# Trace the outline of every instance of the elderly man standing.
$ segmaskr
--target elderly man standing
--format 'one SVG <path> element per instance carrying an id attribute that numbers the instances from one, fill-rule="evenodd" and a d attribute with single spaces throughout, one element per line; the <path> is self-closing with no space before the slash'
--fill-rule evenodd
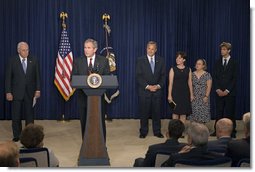
<path id="1" fill-rule="evenodd" d="M 11 102 L 12 125 L 13 135 L 13 141 L 19 141 L 20 134 L 22 130 L 22 125 L 21 121 L 22 117 L 22 112 L 24 112 L 25 122 L 26 126 L 30 123 L 34 123 L 34 117 L 33 100 L 40 97 L 40 81 L 39 64 L 36 58 L 29 55 L 29 45 L 25 42 L 19 42 L 17 46 L 18 55 L 16 55 L 12 58 L 10 60 L 7 66 L 6 71 L 5 85 L 6 99 Z"/>

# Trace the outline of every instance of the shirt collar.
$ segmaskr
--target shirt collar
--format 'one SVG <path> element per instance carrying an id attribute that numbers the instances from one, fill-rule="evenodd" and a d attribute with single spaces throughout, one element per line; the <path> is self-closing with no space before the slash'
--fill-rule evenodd
<path id="1" fill-rule="evenodd" d="M 25 58 L 22 57 L 19 55 L 20 60 L 22 63 L 23 59 L 25 59 L 25 62 L 27 62 L 27 58 Z"/>
<path id="2" fill-rule="evenodd" d="M 147 54 L 147 58 L 148 58 L 150 62 L 151 58 L 154 60 L 155 60 L 155 55 L 152 56 L 152 57 Z"/>
<path id="3" fill-rule="evenodd" d="M 92 61 L 96 60 L 95 59 L 95 54 L 91 57 L 88 57 L 88 59 L 92 58 Z"/>
<path id="4" fill-rule="evenodd" d="M 228 62 L 231 57 L 230 55 L 226 58 L 222 57 L 222 62 L 224 63 L 225 58 L 227 60 L 227 64 Z"/>

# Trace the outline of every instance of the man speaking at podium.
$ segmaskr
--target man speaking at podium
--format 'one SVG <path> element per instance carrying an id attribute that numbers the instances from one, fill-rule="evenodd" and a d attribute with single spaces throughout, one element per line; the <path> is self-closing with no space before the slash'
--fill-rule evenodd
<path id="1" fill-rule="evenodd" d="M 89 75 L 92 73 L 97 73 L 100 75 L 109 75 L 110 73 L 110 69 L 108 61 L 105 57 L 97 55 L 96 54 L 98 47 L 97 41 L 92 39 L 87 39 L 84 43 L 84 56 L 78 57 L 80 58 L 74 58 L 74 64 L 73 68 L 72 75 Z M 78 112 L 80 117 L 82 136 L 82 140 L 85 133 L 85 128 L 87 116 L 87 97 L 85 93 L 80 89 L 78 89 L 77 92 L 78 108 Z M 104 105 L 104 101 L 102 97 L 102 124 L 103 128 L 104 138 L 106 140 L 105 118 Z"/>

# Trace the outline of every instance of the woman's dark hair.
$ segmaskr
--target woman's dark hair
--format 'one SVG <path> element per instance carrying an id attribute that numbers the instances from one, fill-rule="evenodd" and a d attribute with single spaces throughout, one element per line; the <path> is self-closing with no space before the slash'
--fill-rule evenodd
<path id="1" fill-rule="evenodd" d="M 176 54 L 176 59 L 179 55 L 180 56 L 184 59 L 186 60 L 187 58 L 186 53 L 181 51 L 178 51 Z"/>
<path id="2" fill-rule="evenodd" d="M 29 124 L 21 131 L 20 141 L 23 146 L 27 148 L 34 148 L 38 147 L 43 140 L 44 138 L 44 134 L 43 127 L 41 125 L 33 124 Z"/>

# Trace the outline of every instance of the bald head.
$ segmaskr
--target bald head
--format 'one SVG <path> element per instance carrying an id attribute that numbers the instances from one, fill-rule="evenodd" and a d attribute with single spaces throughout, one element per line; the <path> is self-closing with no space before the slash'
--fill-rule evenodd
<path id="1" fill-rule="evenodd" d="M 231 120 L 227 118 L 223 118 L 219 120 L 218 120 L 216 124 L 216 134 L 217 138 L 224 137 L 230 137 L 233 129 L 233 124 Z"/>
<path id="2" fill-rule="evenodd" d="M 7 142 L 0 143 L 0 167 L 15 167 L 19 166 L 19 151 L 18 147 L 14 142 L 10 141 L 5 141 Z"/>

